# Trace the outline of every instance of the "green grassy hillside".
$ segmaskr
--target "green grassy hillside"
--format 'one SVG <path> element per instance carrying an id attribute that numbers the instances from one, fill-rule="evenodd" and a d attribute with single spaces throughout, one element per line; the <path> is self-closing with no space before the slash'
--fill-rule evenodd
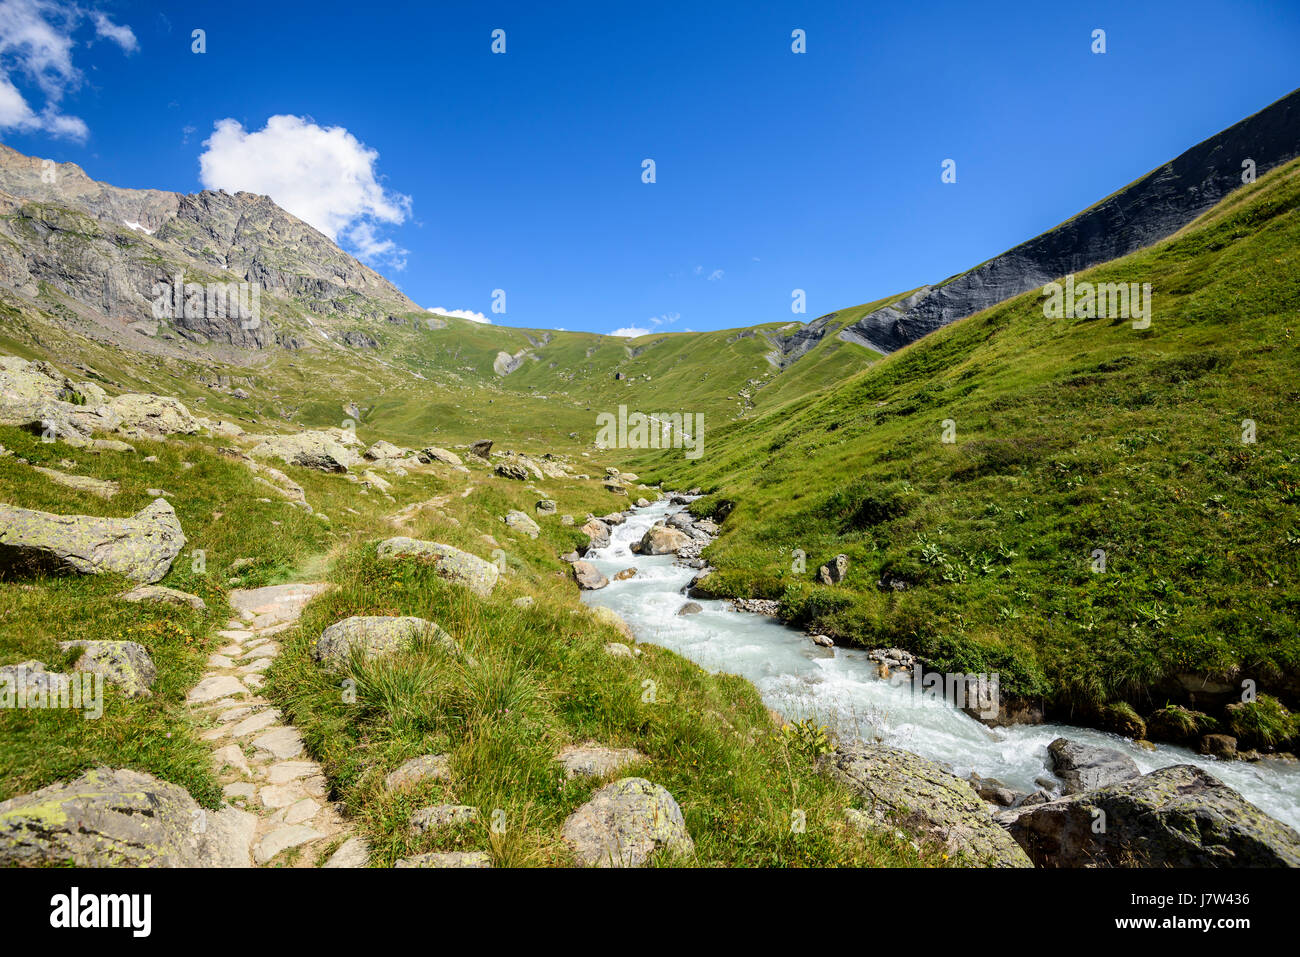
<path id="1" fill-rule="evenodd" d="M 1044 318 L 1043 298 L 1036 290 L 940 330 L 838 385 L 712 432 L 704 459 L 656 453 L 629 454 L 630 467 L 671 487 L 701 486 L 711 493 L 696 510 L 735 503 L 720 539 L 706 554 L 718 568 L 708 587 L 718 594 L 778 597 L 788 619 L 851 643 L 909 647 L 941 670 L 1001 672 L 1004 693 L 1044 698 L 1057 714 L 1096 715 L 1105 705 L 1129 701 L 1143 713 L 1185 696 L 1186 676 L 1256 681 L 1258 689 L 1300 706 L 1300 427 L 1295 418 L 1300 360 L 1300 164 L 1293 162 L 1235 193 L 1196 223 L 1155 246 L 1077 276 L 1077 280 L 1152 283 L 1154 307 L 1149 329 L 1134 329 L 1127 319 Z M 852 561 L 846 582 L 833 588 L 814 583 L 817 566 L 842 552 Z M 807 552 L 807 572 L 792 571 L 792 550 Z M 1096 549 L 1105 550 L 1105 573 L 1092 571 Z M 944 442 L 944 420 L 951 420 L 955 442 Z"/>

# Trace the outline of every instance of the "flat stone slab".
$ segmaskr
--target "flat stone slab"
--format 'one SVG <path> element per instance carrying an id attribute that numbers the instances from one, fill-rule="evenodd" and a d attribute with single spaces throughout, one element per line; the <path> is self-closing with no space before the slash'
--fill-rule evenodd
<path id="1" fill-rule="evenodd" d="M 213 751 L 214 763 L 218 769 L 227 766 L 232 767 L 246 775 L 252 774 L 243 751 L 236 745 L 229 745 Z"/>
<path id="2" fill-rule="evenodd" d="M 281 785 L 268 785 L 261 788 L 259 792 L 259 799 L 263 806 L 272 809 L 286 808 L 306 797 L 301 786 L 291 783 Z"/>
<path id="3" fill-rule="evenodd" d="M 257 791 L 256 785 L 248 782 L 233 782 L 223 786 L 222 793 L 228 800 L 241 799 L 248 800 L 252 800 L 256 797 Z"/>
<path id="4" fill-rule="evenodd" d="M 368 844 L 363 838 L 353 836 L 345 841 L 331 856 L 322 867 L 329 868 L 363 868 L 368 866 L 370 852 Z"/>
<path id="5" fill-rule="evenodd" d="M 242 615 L 252 614 L 255 627 L 264 628 L 295 621 L 301 614 L 306 605 L 316 596 L 328 589 L 329 585 L 324 583 L 282 585 L 251 589 L 236 589 L 229 594 L 230 605 Z"/>
<path id="6" fill-rule="evenodd" d="M 211 701 L 226 697 L 248 693 L 247 689 L 236 677 L 227 675 L 205 677 L 188 693 L 187 700 L 192 703 L 199 703 Z"/>
<path id="7" fill-rule="evenodd" d="M 311 797 L 305 797 L 291 805 L 285 811 L 284 823 L 289 825 L 304 824 L 313 818 L 322 806 Z"/>
<path id="8" fill-rule="evenodd" d="M 258 864 L 265 864 L 284 851 L 323 837 L 322 833 L 304 825 L 287 825 L 269 832 L 255 848 L 254 857 Z"/>
<path id="9" fill-rule="evenodd" d="M 259 732 L 276 723 L 279 719 L 280 715 L 277 709 L 267 709 L 244 719 L 229 729 L 230 736 L 238 738 Z"/>
<path id="10" fill-rule="evenodd" d="M 395 863 L 394 868 L 492 868 L 491 856 L 485 852 L 445 852 L 421 854 L 399 860 Z"/>
<path id="11" fill-rule="evenodd" d="M 257 738 L 252 742 L 254 747 L 268 752 L 281 761 L 296 757 L 303 752 L 304 747 L 300 734 L 294 727 L 283 727 L 274 729 Z"/>
<path id="12" fill-rule="evenodd" d="M 286 761 L 271 766 L 267 773 L 267 781 L 273 785 L 285 784 L 298 779 L 315 775 L 320 773 L 320 768 L 317 763 L 310 761 Z"/>

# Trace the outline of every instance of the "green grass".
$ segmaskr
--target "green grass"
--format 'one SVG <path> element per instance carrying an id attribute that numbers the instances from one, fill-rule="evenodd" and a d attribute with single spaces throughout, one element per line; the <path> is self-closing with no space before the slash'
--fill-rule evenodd
<path id="1" fill-rule="evenodd" d="M 668 487 L 699 485 L 712 494 L 694 506 L 701 513 L 731 501 L 735 508 L 707 556 L 720 570 L 709 585 L 715 593 L 779 598 L 787 618 L 848 643 L 909 647 L 940 671 L 1000 672 L 1003 694 L 1045 698 L 1055 714 L 1097 721 L 1102 707 L 1126 701 L 1144 715 L 1179 693 L 1178 673 L 1255 680 L 1292 704 L 1300 660 L 1300 431 L 1295 420 L 1300 250 L 1300 164 L 1292 163 L 1234 194 L 1199 221 L 1163 243 L 1084 273 L 1079 279 L 1153 283 L 1155 316 L 1149 330 L 1134 330 L 1125 319 L 1045 319 L 1037 290 L 946 327 L 838 385 L 717 431 L 699 462 L 657 452 L 631 456 L 629 468 Z M 842 551 L 852 560 L 846 583 L 833 588 L 815 584 L 816 567 Z M 807 552 L 807 573 L 792 570 L 792 550 Z M 1244 419 L 1255 422 L 1257 443 L 1242 444 Z M 943 420 L 955 421 L 956 442 L 942 442 Z M 1092 571 L 1096 548 L 1106 551 L 1105 573 Z"/>
<path id="2" fill-rule="evenodd" d="M 886 830 L 865 835 L 846 826 L 842 813 L 855 796 L 814 772 L 811 753 L 778 731 L 754 688 L 735 676 L 714 676 L 668 651 L 648 645 L 636 661 L 611 658 L 602 650 L 606 641 L 625 639 L 582 607 L 566 566 L 557 557 L 585 538 L 558 515 L 603 514 L 627 504 L 592 478 L 512 483 L 477 465 L 468 476 L 443 468 L 393 478 L 393 501 L 331 475 L 287 468 L 328 522 L 265 496 L 246 468 L 201 438 L 137 443 L 137 454 L 94 452 L 42 441 L 17 429 L 0 429 L 0 442 L 14 454 L 0 458 L 0 500 L 52 512 L 128 516 L 150 502 L 146 487 L 168 489 L 189 542 L 162 584 L 199 594 L 210 606 L 206 614 L 116 600 L 131 583 L 110 577 L 35 577 L 0 581 L 0 663 L 37 658 L 53 670 L 71 667 L 56 642 L 72 638 L 124 638 L 142 643 L 159 666 L 152 697 L 131 701 L 107 689 L 104 717 L 90 721 L 67 711 L 0 711 L 0 800 L 103 765 L 137 768 L 182 785 L 208 807 L 220 802 L 209 754 L 183 699 L 220 643 L 229 589 L 324 577 L 338 586 L 314 602 L 270 672 L 265 693 L 301 728 L 312 755 L 323 762 L 332 789 L 376 848 L 379 864 L 428 849 L 489 849 L 498 864 L 526 866 L 568 863 L 559 827 L 599 782 L 564 782 L 552 757 L 567 743 L 587 741 L 638 748 L 648 759 L 626 770 L 666 786 L 682 805 L 698 851 L 688 865 L 942 865 L 942 854 L 914 850 L 908 837 Z M 441 623 L 465 652 L 455 658 L 432 646 L 350 668 L 356 700 L 345 701 L 341 679 L 310 659 L 310 645 L 325 626 L 352 614 L 417 615 Z M 446 583 L 417 561 L 379 564 L 374 545 L 395 533 L 434 538 L 488 558 L 500 547 L 507 572 L 488 601 Z M 393 795 L 382 792 L 382 778 L 406 758 L 433 750 L 453 755 L 454 782 Z M 481 822 L 439 838 L 410 836 L 408 817 L 420 805 L 451 800 L 481 808 Z M 53 484 L 19 459 L 122 483 L 111 502 Z M 534 483 L 559 504 L 557 516 L 538 518 L 544 533 L 536 540 L 510 532 L 498 517 L 513 507 L 533 513 Z M 440 502 L 400 530 L 388 520 L 402 505 L 436 498 Z M 807 816 L 807 831 L 793 834 L 790 815 L 798 808 Z M 515 608 L 511 598 L 533 595 L 532 608 Z M 646 679 L 656 683 L 655 702 L 644 701 Z M 504 813 L 505 828 L 491 829 L 497 811 Z M 233 574 L 237 559 L 254 560 Z"/>

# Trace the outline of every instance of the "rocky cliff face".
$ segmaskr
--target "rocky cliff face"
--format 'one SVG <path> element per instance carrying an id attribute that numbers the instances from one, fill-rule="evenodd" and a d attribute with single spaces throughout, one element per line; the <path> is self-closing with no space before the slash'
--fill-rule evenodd
<path id="1" fill-rule="evenodd" d="M 303 344 L 302 336 L 283 321 L 303 313 L 323 319 L 380 321 L 399 313 L 423 311 L 385 278 L 342 251 L 323 234 L 278 207 L 268 196 L 208 191 L 187 195 L 163 191 L 122 189 L 91 180 L 75 163 L 56 164 L 0 146 L 0 284 L 31 300 L 55 289 L 105 334 L 143 336 L 256 350 L 277 344 L 290 348 Z M 179 274 L 183 283 L 215 284 L 246 283 L 260 292 L 258 322 L 248 322 L 247 309 L 214 308 L 211 292 L 200 296 L 197 308 L 172 310 L 160 325 L 155 305 L 159 284 L 174 285 Z"/>
<path id="2" fill-rule="evenodd" d="M 795 324 L 793 328 L 785 327 L 775 333 L 763 333 L 774 348 L 766 357 L 773 366 L 783 370 L 814 348 L 826 335 L 830 324 L 838 317 L 838 313 L 830 313 L 804 325 Z"/>
<path id="3" fill-rule="evenodd" d="M 905 299 L 872 312 L 839 333 L 839 338 L 888 352 L 896 350 L 942 326 L 1051 281 L 1129 253 L 1169 236 L 1201 215 L 1242 184 L 1243 160 L 1254 160 L 1257 176 L 1300 155 L 1300 93 L 1299 89 L 1256 114 L 1189 149 L 1175 159 L 1052 230 L 940 285 L 923 288 Z"/>

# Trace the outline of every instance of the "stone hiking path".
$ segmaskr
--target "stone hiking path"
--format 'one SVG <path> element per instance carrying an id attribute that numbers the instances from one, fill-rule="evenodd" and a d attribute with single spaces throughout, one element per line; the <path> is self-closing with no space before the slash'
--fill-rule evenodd
<path id="1" fill-rule="evenodd" d="M 345 838 L 324 867 L 366 867 L 369 853 L 364 840 L 351 834 L 349 827 L 327 800 L 327 783 L 320 765 L 304 758 L 304 745 L 298 730 L 282 720 L 279 711 L 257 693 L 266 679 L 262 676 L 280 650 L 279 635 L 292 629 L 309 601 L 330 586 L 322 584 L 292 584 L 231 592 L 230 603 L 240 618 L 218 633 L 227 643 L 209 658 L 207 673 L 187 696 L 190 707 L 200 713 L 200 722 L 210 726 L 199 735 L 215 745 L 213 757 L 226 800 L 258 816 L 249 847 L 253 864 L 315 867 L 323 849 Z M 291 848 L 298 852 L 282 861 L 276 859 Z"/>

